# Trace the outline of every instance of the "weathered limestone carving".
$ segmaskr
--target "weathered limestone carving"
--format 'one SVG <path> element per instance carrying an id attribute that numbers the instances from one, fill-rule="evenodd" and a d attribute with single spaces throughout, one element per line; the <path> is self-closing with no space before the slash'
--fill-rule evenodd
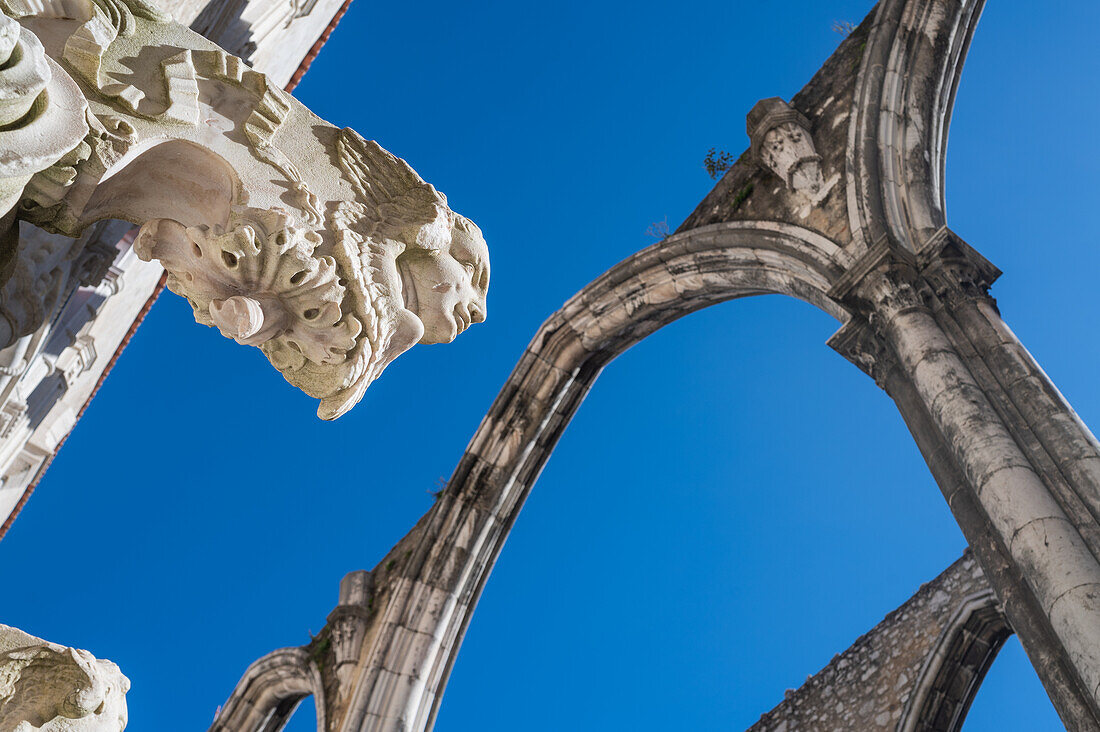
<path id="1" fill-rule="evenodd" d="M 80 143 L 87 132 L 84 98 L 79 89 L 54 61 L 48 58 L 42 44 L 34 34 L 7 16 L 0 14 L 0 158 L 0 212 L 11 212 L 18 200 L 24 187 L 35 173 L 47 169 Z"/>
<path id="2" fill-rule="evenodd" d="M 837 183 L 840 177 L 838 173 L 825 180 L 820 157 L 816 151 L 809 122 L 804 116 L 778 97 L 760 100 L 747 115 L 747 127 L 754 159 L 769 169 L 783 180 L 788 189 L 801 195 L 806 200 L 796 213 L 806 219 L 811 208 L 821 202 Z"/>
<path id="3" fill-rule="evenodd" d="M 888 376 L 897 366 L 896 358 L 881 337 L 867 321 L 858 316 L 854 316 L 829 338 L 827 344 L 871 377 L 879 387 L 885 389 Z"/>
<path id="4" fill-rule="evenodd" d="M 341 584 L 339 604 L 314 642 L 296 650 L 313 658 L 312 668 L 323 676 L 326 695 L 316 703 L 325 709 L 325 732 L 430 729 L 464 628 L 489 571 L 528 492 L 587 391 L 610 360 L 667 323 L 717 302 L 766 293 L 782 293 L 806 300 L 843 321 L 846 315 L 826 294 L 841 270 L 830 258 L 840 254 L 839 246 L 813 231 L 775 222 L 727 222 L 674 235 L 628 258 L 573 297 L 539 329 L 472 440 L 445 491 L 421 523 L 370 572 L 351 572 Z M 285 675 L 304 676 L 287 663 L 279 675 L 248 669 L 211 728 L 211 732 L 238 732 L 262 713 L 299 698 L 305 685 L 287 686 Z M 485 505 L 507 507 L 487 512 Z"/>
<path id="5" fill-rule="evenodd" d="M 95 220 L 118 218 L 142 225 L 134 250 L 143 260 L 159 259 L 169 272 L 169 288 L 190 300 L 197 320 L 244 344 L 258 346 L 290 382 L 321 401 L 318 414 L 330 420 L 349 410 L 391 361 L 417 343 L 448 343 L 469 326 L 484 319 L 489 257 L 480 229 L 448 208 L 446 199 L 402 161 L 352 131 L 327 125 L 243 62 L 177 24 L 144 0 L 82 0 L 46 3 L 0 0 L 0 5 L 26 25 L 21 33 L 43 37 L 45 50 L 72 71 L 89 103 L 81 132 L 24 191 L 19 215 L 49 230 L 74 237 Z M 13 319 L 0 347 L 35 329 L 49 308 L 40 308 L 27 317 Z"/>
<path id="6" fill-rule="evenodd" d="M 981 298 L 993 304 L 993 299 L 988 293 L 990 286 L 1001 274 L 1000 270 L 944 225 L 918 250 L 916 260 L 923 275 L 938 298 L 953 307 L 957 307 L 963 299 Z"/>
<path id="7" fill-rule="evenodd" d="M 322 365 L 344 360 L 361 328 L 353 316 L 344 316 L 339 309 L 346 289 L 339 284 L 336 262 L 330 257 L 313 256 L 321 238 L 316 233 L 288 225 L 285 214 L 255 211 L 247 217 L 235 214 L 227 230 L 220 233 L 205 227 L 187 228 L 172 219 L 157 219 L 144 224 L 134 244 L 136 254 L 144 260 L 159 259 L 169 272 L 168 287 L 191 302 L 198 322 L 218 328 L 222 334 L 243 344 L 261 346 L 277 339 L 280 343 L 268 347 L 274 352 L 298 354 L 298 368 L 306 359 Z M 287 368 L 290 364 L 275 362 L 278 367 Z"/>
<path id="8" fill-rule="evenodd" d="M 15 628 L 0 624 L 0 732 L 123 732 L 127 723 L 126 693 L 130 687 L 129 681 L 113 662 L 97 659 L 87 651 L 68 648 L 33 637 Z"/>
<path id="9" fill-rule="evenodd" d="M 26 500 L 50 457 L 78 419 L 84 405 L 156 294 L 163 269 L 158 262 L 143 262 L 135 256 L 131 246 L 136 230 L 126 221 L 103 221 L 90 228 L 77 240 L 24 224 L 20 229 L 20 243 L 11 278 L 0 293 L 0 304 L 12 306 L 0 321 L 0 343 L 12 344 L 0 350 L 0 538 Z M 281 90 L 300 69 L 301 63 L 344 6 L 343 0 L 318 0 L 308 15 L 264 26 L 266 33 L 252 36 L 257 45 L 253 66 Z M 68 186 L 76 179 L 75 163 L 89 158 L 92 145 L 86 140 L 52 166 L 36 174 L 25 189 L 19 217 L 32 222 L 38 215 L 48 222 L 55 216 Z M 237 19 L 256 27 L 250 19 L 272 12 L 269 0 L 157 0 L 182 25 L 190 25 L 204 9 L 216 13 L 228 8 L 230 12 L 203 26 L 202 35 L 224 47 Z M 91 117 L 97 136 L 118 135 L 119 118 L 104 114 L 101 118 Z M 3 333 L 9 313 L 22 322 L 13 328 L 26 334 L 18 337 Z M 24 274 L 19 285 L 13 282 L 21 270 Z M 26 294 L 12 295 L 8 287 Z M 44 286 L 25 286 L 40 280 Z"/>
<path id="10" fill-rule="evenodd" d="M 347 697 L 352 690 L 353 675 L 359 663 L 359 658 L 371 611 L 371 596 L 373 588 L 373 578 L 371 573 L 360 570 L 349 573 L 340 582 L 339 603 L 327 617 L 327 627 L 330 633 L 332 651 L 335 663 L 334 669 L 340 697 Z"/>

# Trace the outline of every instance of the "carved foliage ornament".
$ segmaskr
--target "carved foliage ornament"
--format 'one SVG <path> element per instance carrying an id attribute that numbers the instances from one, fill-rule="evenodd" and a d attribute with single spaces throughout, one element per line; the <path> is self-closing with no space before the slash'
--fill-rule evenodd
<path id="1" fill-rule="evenodd" d="M 44 53 L 62 61 L 74 78 L 43 54 L 44 63 L 75 91 L 79 102 L 67 117 L 81 122 L 59 150 L 14 187 L 22 216 L 54 232 L 75 236 L 93 221 L 114 217 L 142 225 L 134 246 L 139 258 L 159 260 L 169 272 L 168 288 L 190 300 L 196 319 L 242 344 L 258 346 L 291 383 L 320 400 L 319 416 L 331 420 L 347 411 L 392 360 L 416 343 L 447 343 L 485 315 L 489 275 L 488 254 L 480 229 L 448 208 L 446 198 L 421 179 L 406 163 L 352 131 L 325 124 L 258 73 L 141 0 L 0 0 L 0 6 L 27 25 L 24 29 L 4 15 L 9 31 L 38 42 L 31 31 L 52 23 Z M 8 146 L 7 132 L 0 130 L 0 148 Z"/>

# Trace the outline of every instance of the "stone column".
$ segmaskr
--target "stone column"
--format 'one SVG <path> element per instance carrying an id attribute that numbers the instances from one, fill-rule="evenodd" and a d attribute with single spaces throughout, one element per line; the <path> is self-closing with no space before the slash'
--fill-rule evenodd
<path id="1" fill-rule="evenodd" d="M 884 238 L 839 281 L 832 294 L 862 316 L 879 345 L 879 357 L 895 363 L 877 370 L 890 376 L 884 383 L 909 425 L 969 542 L 974 546 L 1015 627 L 1064 718 L 1091 729 L 1096 725 L 1100 682 L 1100 649 L 1094 639 L 1100 624 L 1100 567 L 1093 542 L 1098 528 L 1094 512 L 1096 441 L 1003 324 L 985 290 L 998 271 L 948 231 L 940 230 L 916 256 Z M 1043 650 L 1054 647 L 1064 652 L 1046 657 Z M 1043 450 L 1044 438 L 1052 446 L 1050 454 Z"/>

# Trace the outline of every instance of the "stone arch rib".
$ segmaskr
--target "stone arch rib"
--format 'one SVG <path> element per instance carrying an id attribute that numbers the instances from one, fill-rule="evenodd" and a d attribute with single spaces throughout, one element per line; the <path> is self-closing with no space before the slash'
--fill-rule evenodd
<path id="1" fill-rule="evenodd" d="M 476 432 L 441 498 L 411 533 L 375 568 L 377 617 L 360 666 L 360 676 L 332 730 L 423 730 L 432 727 L 445 684 L 473 609 L 520 508 L 558 440 L 603 367 L 616 356 L 669 322 L 712 304 L 750 295 L 785 294 L 811 303 L 844 322 L 848 314 L 826 295 L 842 271 L 833 259 L 844 255 L 832 241 L 802 228 L 771 222 L 732 222 L 708 226 L 675 235 L 621 262 L 575 295 L 540 327 Z"/>
<path id="2" fill-rule="evenodd" d="M 969 709 L 986 674 L 1004 643 L 1012 633 L 993 591 L 987 590 L 967 599 L 956 612 L 942 633 L 917 680 L 897 728 L 898 732 L 959 732 Z"/>
<path id="3" fill-rule="evenodd" d="M 323 689 L 321 679 L 304 648 L 285 648 L 271 652 L 250 665 L 225 704 L 218 713 L 209 732 L 278 732 L 282 730 L 302 700 L 313 693 L 316 697 L 318 730 L 325 730 Z"/>
<path id="4" fill-rule="evenodd" d="M 946 222 L 944 177 L 949 121 L 966 54 L 985 0 L 884 0 L 878 9 L 861 64 L 849 130 L 848 177 L 849 216 L 852 231 L 868 248 L 886 234 L 913 252 Z"/>

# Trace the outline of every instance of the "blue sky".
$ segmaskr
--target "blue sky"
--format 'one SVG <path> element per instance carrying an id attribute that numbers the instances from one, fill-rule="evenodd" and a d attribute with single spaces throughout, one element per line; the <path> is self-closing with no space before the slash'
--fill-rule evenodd
<path id="1" fill-rule="evenodd" d="M 357 0 L 295 94 L 320 115 L 372 138 L 407 160 L 485 230 L 493 258 L 488 320 L 448 346 L 417 347 L 396 362 L 352 413 L 332 425 L 316 420 L 312 401 L 291 389 L 260 355 L 193 323 L 187 303 L 168 293 L 158 302 L 0 548 L 5 622 L 116 661 L 131 678 L 131 730 L 204 730 L 248 663 L 274 648 L 303 643 L 322 626 L 346 571 L 372 567 L 428 507 L 536 327 L 578 288 L 649 242 L 646 226 L 666 218 L 674 228 L 714 184 L 701 169 L 707 148 L 745 149 L 744 114 L 761 97 L 794 95 L 838 44 L 833 21 L 860 21 L 871 4 L 852 0 L 761 2 L 375 3 Z M 870 380 L 824 345 L 837 323 L 804 303 L 770 297 L 728 302 L 672 324 L 611 363 L 565 434 L 508 541 L 471 624 L 439 715 L 438 730 L 597 730 L 744 729 L 961 554 L 965 543 L 892 403 Z M 948 219 L 954 229 L 1006 273 L 993 290 L 1006 319 L 1089 424 L 1100 424 L 1095 273 L 1100 266 L 1095 230 L 1100 101 L 1091 93 L 1100 70 L 1094 39 L 1100 6 L 1083 0 L 1046 6 L 1003 0 L 990 4 L 975 36 L 952 124 L 947 176 Z M 994 666 L 965 727 L 968 732 L 1060 729 L 1059 722 L 1014 638 Z M 313 729 L 305 706 L 290 729 Z"/>

